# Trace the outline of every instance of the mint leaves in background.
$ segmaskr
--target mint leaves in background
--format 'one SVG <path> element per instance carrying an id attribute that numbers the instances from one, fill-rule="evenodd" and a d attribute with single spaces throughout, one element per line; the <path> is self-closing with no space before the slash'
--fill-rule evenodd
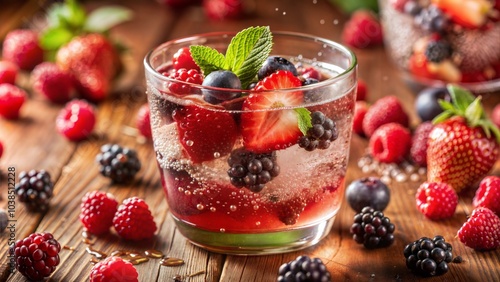
<path id="1" fill-rule="evenodd" d="M 250 27 L 238 33 L 232 38 L 225 55 L 210 47 L 196 45 L 190 46 L 190 51 L 194 60 L 206 76 L 211 72 L 217 70 L 226 70 L 234 72 L 240 80 L 243 89 L 246 89 L 250 83 L 254 80 L 258 71 L 271 52 L 272 46 L 272 35 L 268 26 L 262 27 Z"/>

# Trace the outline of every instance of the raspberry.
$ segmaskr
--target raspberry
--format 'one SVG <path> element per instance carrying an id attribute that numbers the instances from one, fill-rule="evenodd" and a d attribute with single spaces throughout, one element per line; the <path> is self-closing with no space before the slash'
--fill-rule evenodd
<path id="1" fill-rule="evenodd" d="M 282 264 L 279 268 L 277 282 L 294 281 L 325 281 L 323 282 L 331 281 L 331 275 L 326 268 L 323 262 L 318 258 L 311 258 L 307 256 L 298 256 L 295 260 Z"/>
<path id="2" fill-rule="evenodd" d="M 273 153 L 255 154 L 242 148 L 240 148 L 232 151 L 228 161 L 230 168 L 228 171 L 231 183 L 236 187 L 246 187 L 253 192 L 259 192 L 264 188 L 266 183 L 270 181 L 279 174 L 280 169 L 276 162 L 276 154 L 273 150 Z"/>
<path id="3" fill-rule="evenodd" d="M 446 241 L 443 236 L 437 235 L 432 239 L 425 237 L 423 237 L 405 246 L 403 253 L 406 259 L 406 266 L 418 275 L 427 276 L 433 276 L 442 275 L 449 271 L 448 263 L 452 262 L 453 258 L 452 249 L 452 245 Z"/>
<path id="4" fill-rule="evenodd" d="M 242 16 L 244 11 L 243 6 L 243 0 L 203 0 L 202 4 L 205 12 L 208 18 L 215 20 L 236 19 Z"/>
<path id="5" fill-rule="evenodd" d="M 110 178 L 116 183 L 126 183 L 131 181 L 134 177 L 136 173 L 140 170 L 141 166 L 140 160 L 138 159 L 136 151 L 128 148 L 122 147 L 117 144 L 106 144 L 101 147 L 101 152 L 96 157 L 96 161 L 101 165 L 99 170 L 102 175 Z"/>
<path id="6" fill-rule="evenodd" d="M 450 218 L 454 215 L 458 202 L 458 197 L 454 189 L 448 183 L 432 182 L 424 182 L 418 187 L 416 194 L 416 201 L 417 209 L 428 218 L 432 220 L 438 220 Z"/>
<path id="7" fill-rule="evenodd" d="M 51 180 L 50 174 L 44 170 L 36 171 L 38 170 L 32 170 L 30 171 L 22 171 L 19 175 L 19 182 L 15 186 L 15 191 L 17 196 L 21 202 L 23 202 L 30 211 L 44 211 L 48 209 L 49 205 L 49 201 L 53 194 L 53 183 Z"/>
<path id="8" fill-rule="evenodd" d="M 491 120 L 496 126 L 500 128 L 500 104 L 498 104 L 493 108 Z M 500 74 L 500 67 L 499 69 L 499 76 Z"/>
<path id="9" fill-rule="evenodd" d="M 124 260 L 120 257 L 114 256 L 110 256 L 94 265 L 91 270 L 90 277 L 90 282 L 109 282 L 113 281 L 128 282 L 138 282 L 138 273 L 136 269 L 133 264 L 129 262 Z"/>
<path id="10" fill-rule="evenodd" d="M 357 90 L 356 101 L 366 101 L 367 95 L 367 88 L 366 84 L 362 79 L 358 78 L 357 86 Z"/>
<path id="11" fill-rule="evenodd" d="M 59 133 L 60 133 L 68 139 L 72 141 L 79 141 L 85 139 L 92 133 L 96 120 L 93 106 L 88 103 L 84 100 L 74 100 L 67 103 L 63 109 L 59 113 L 56 119 L 56 127 Z"/>
<path id="12" fill-rule="evenodd" d="M 326 149 L 330 146 L 331 142 L 335 141 L 338 137 L 338 131 L 336 125 L 334 121 L 327 117 L 320 111 L 316 111 L 311 114 L 311 120 L 312 126 L 307 132 L 305 136 L 301 136 L 298 141 L 299 146 L 304 149 L 308 151 L 312 151 L 316 149 Z"/>
<path id="13" fill-rule="evenodd" d="M 55 271 L 56 267 L 60 263 L 59 253 L 61 249 L 60 245 L 51 233 L 33 233 L 21 240 L 17 240 L 11 251 L 14 255 L 16 263 L 16 269 L 25 277 L 32 281 L 40 281 L 49 276 Z"/>
<path id="14" fill-rule="evenodd" d="M 371 12 L 364 10 L 358 10 L 353 13 L 349 21 L 346 23 L 342 32 L 342 40 L 348 45 L 357 48 L 366 48 L 382 44 L 383 39 L 381 26 L 377 18 Z"/>
<path id="15" fill-rule="evenodd" d="M 355 110 L 353 118 L 353 131 L 360 136 L 365 136 L 364 134 L 362 124 L 363 126 L 363 120 L 367 112 L 369 107 L 367 103 L 364 101 L 356 101 L 355 106 Z"/>
<path id="16" fill-rule="evenodd" d="M 175 70 L 184 69 L 189 70 L 193 69 L 199 72 L 200 70 L 199 66 L 195 63 L 191 55 L 189 47 L 183 47 L 178 50 L 173 56 L 172 63 L 173 67 Z"/>
<path id="17" fill-rule="evenodd" d="M 418 125 L 413 134 L 412 139 L 410 151 L 410 155 L 413 161 L 420 166 L 425 167 L 427 166 L 427 142 L 429 134 L 433 127 L 432 122 L 428 121 L 429 122 L 424 122 Z"/>
<path id="18" fill-rule="evenodd" d="M 354 223 L 350 228 L 350 232 L 353 236 L 353 239 L 359 244 L 363 244 L 365 248 L 374 249 L 372 248 L 386 247 L 390 245 L 394 242 L 394 237 L 393 233 L 395 230 L 395 225 L 391 223 L 389 218 L 384 216 L 383 212 L 377 211 L 371 207 L 367 206 L 362 209 L 360 213 L 357 213 L 354 217 Z"/>
<path id="19" fill-rule="evenodd" d="M 12 31 L 7 34 L 3 43 L 3 59 L 10 61 L 17 65 L 20 69 L 27 70 L 31 70 L 38 64 L 44 60 L 44 54 L 43 49 L 39 46 L 38 36 L 35 31 L 26 29 L 18 29 Z"/>
<path id="20" fill-rule="evenodd" d="M 137 113 L 136 118 L 136 126 L 139 131 L 140 134 L 145 137 L 149 139 L 152 139 L 152 135 L 150 121 L 150 109 L 148 104 L 146 103 L 141 106 Z"/>
<path id="21" fill-rule="evenodd" d="M 148 206 L 145 201 L 137 197 L 133 197 L 127 199 L 119 206 L 114 218 L 113 223 L 115 229 L 120 236 L 129 240 L 138 240 L 147 239 L 153 237 L 157 228 Z"/>
<path id="22" fill-rule="evenodd" d="M 305 79 L 310 79 L 321 80 L 321 74 L 316 68 L 312 67 L 303 67 L 305 68 L 300 68 L 298 71 L 300 75 L 301 76 Z"/>
<path id="23" fill-rule="evenodd" d="M 6 83 L 11 84 L 15 84 L 18 72 L 19 71 L 17 65 L 9 61 L 3 60 L 4 61 L 0 61 L 0 84 Z"/>
<path id="24" fill-rule="evenodd" d="M 169 75 L 170 78 L 181 81 L 185 82 L 187 83 L 182 83 L 170 82 L 168 87 L 171 92 L 175 94 L 185 95 L 186 94 L 191 94 L 191 86 L 188 84 L 197 84 L 201 85 L 203 82 L 203 77 L 197 70 L 193 69 L 188 70 L 183 68 L 177 70 Z"/>
<path id="25" fill-rule="evenodd" d="M 491 210 L 499 216 L 500 216 L 500 177 L 496 176 L 487 176 L 480 182 L 479 187 L 476 191 L 473 200 L 473 206 L 477 208 L 478 207 L 485 207 Z"/>
<path id="26" fill-rule="evenodd" d="M 35 67 L 32 72 L 31 78 L 33 85 L 33 90 L 55 103 L 67 103 L 75 90 L 72 78 L 70 74 L 62 70 L 59 66 L 54 63 L 48 62 L 44 62 Z"/>
<path id="27" fill-rule="evenodd" d="M 20 112 L 20 110 L 26 99 L 27 93 L 22 89 L 14 85 L 5 83 L 0 85 L 0 115 L 7 119 L 18 119 Z"/>
<path id="28" fill-rule="evenodd" d="M 474 209 L 471 215 L 459 230 L 457 234 L 460 241 L 469 247 L 479 251 L 493 250 L 500 247 L 500 218 L 491 210 L 485 207 L 479 207 Z"/>
<path id="29" fill-rule="evenodd" d="M 113 224 L 113 219 L 118 207 L 118 203 L 112 194 L 100 191 L 93 191 L 85 194 L 81 202 L 80 220 L 87 230 L 92 233 L 98 235 L 107 232 Z"/>
<path id="30" fill-rule="evenodd" d="M 401 104 L 399 99 L 395 96 L 385 96 L 374 103 L 369 109 L 364 119 L 363 124 L 363 130 L 366 136 L 370 137 L 377 128 L 386 123 L 395 122 L 407 127 L 409 123 L 409 119 L 407 114 L 403 108 Z"/>
<path id="31" fill-rule="evenodd" d="M 409 151 L 411 144 L 411 135 L 408 129 L 397 123 L 389 123 L 383 125 L 377 129 L 369 139 L 369 146 L 370 152 L 374 158 L 383 163 L 398 163 L 403 160 Z M 365 116 L 365 121 L 367 117 Z"/>

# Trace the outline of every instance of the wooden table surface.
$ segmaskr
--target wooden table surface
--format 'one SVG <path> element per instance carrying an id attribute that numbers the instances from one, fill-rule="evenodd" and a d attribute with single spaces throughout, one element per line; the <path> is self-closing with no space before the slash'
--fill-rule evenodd
<path id="1" fill-rule="evenodd" d="M 387 248 L 368 250 L 352 241 L 349 231 L 354 213 L 345 203 L 340 211 L 330 235 L 316 246 L 297 252 L 278 255 L 258 256 L 233 256 L 211 253 L 194 246 L 178 233 L 169 214 L 151 142 L 143 142 L 134 135 L 134 114 L 145 101 L 145 86 L 142 59 L 148 50 L 166 40 L 209 31 L 237 31 L 249 26 L 268 25 L 274 30 L 286 30 L 304 32 L 340 41 L 340 32 L 347 17 L 325 0 L 254 0 L 246 1 L 248 16 L 241 20 L 213 22 L 206 19 L 200 6 L 196 6 L 180 11 L 175 11 L 151 1 L 116 1 L 136 11 L 133 20 L 112 29 L 113 36 L 128 45 L 131 51 L 126 59 L 127 72 L 117 85 L 110 98 L 98 105 L 97 125 L 94 133 L 89 140 L 77 143 L 69 142 L 56 132 L 54 119 L 62 106 L 49 103 L 39 96 L 32 94 L 22 110 L 21 119 L 14 121 L 0 119 L 0 138 L 5 148 L 4 156 L 0 160 L 0 206 L 7 208 L 7 171 L 12 167 L 18 176 L 21 171 L 33 169 L 46 169 L 56 184 L 50 209 L 44 214 L 30 213 L 18 202 L 15 208 L 15 239 L 21 239 L 34 232 L 50 231 L 65 248 L 60 253 L 61 262 L 49 281 L 87 281 L 91 267 L 91 255 L 85 250 L 89 245 L 82 241 L 82 226 L 78 219 L 81 198 L 88 191 L 99 189 L 113 193 L 119 201 L 132 196 L 140 196 L 150 205 L 159 230 L 153 240 L 137 243 L 124 241 L 114 233 L 96 239 L 92 248 L 110 254 L 114 249 L 140 252 L 154 248 L 169 256 L 183 259 L 186 264 L 176 267 L 160 266 L 158 259 L 137 265 L 140 281 L 173 281 L 175 277 L 184 277 L 184 281 L 276 281 L 278 266 L 302 254 L 322 258 L 333 277 L 333 281 L 500 281 L 500 251 L 477 252 L 464 246 L 456 237 L 456 233 L 472 210 L 471 201 L 474 191 L 462 194 L 454 217 L 448 220 L 435 222 L 426 219 L 416 210 L 414 194 L 421 181 L 393 182 L 390 186 L 392 199 L 385 213 L 396 225 L 395 243 Z M 415 96 L 399 77 L 398 72 L 390 63 L 382 46 L 367 50 L 355 50 L 359 60 L 359 76 L 367 82 L 369 94 L 368 101 L 373 102 L 384 95 L 397 95 L 410 115 L 412 127 L 419 123 L 413 107 Z M 419 278 L 407 270 L 402 252 L 405 245 L 423 236 L 432 236 L 442 234 L 453 246 L 454 255 L 461 255 L 465 262 L 451 264 L 449 273 L 435 278 Z M 100 175 L 94 159 L 101 145 L 109 142 L 131 147 L 138 151 L 143 167 L 132 184 L 123 186 L 112 185 L 108 180 Z M 0 40 L 9 30 L 30 24 L 42 1 L 4 1 L 0 10 Z M 367 140 L 353 135 L 347 182 L 374 173 L 365 173 L 356 165 L 365 152 Z M 11 274 L 8 264 L 8 239 L 11 233 L 6 231 L 0 234 L 0 280 L 5 281 L 25 281 L 19 273 Z M 484 95 L 484 102 L 489 113 L 500 100 L 500 93 Z M 90 9 L 110 2 L 88 1 L 84 3 Z M 493 174 L 500 174 L 500 167 L 498 162 Z"/>

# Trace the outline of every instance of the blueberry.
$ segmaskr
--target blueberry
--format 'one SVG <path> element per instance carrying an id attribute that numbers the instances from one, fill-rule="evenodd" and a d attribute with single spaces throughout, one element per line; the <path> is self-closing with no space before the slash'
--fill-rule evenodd
<path id="1" fill-rule="evenodd" d="M 432 120 L 436 116 L 443 112 L 443 110 L 437 101 L 441 99 L 449 102 L 451 99 L 450 95 L 448 91 L 445 87 L 437 87 L 433 88 L 427 88 L 421 91 L 418 95 L 415 102 L 415 107 L 418 115 L 423 122 Z"/>
<path id="2" fill-rule="evenodd" d="M 234 89 L 241 89 L 241 82 L 239 78 L 233 72 L 224 70 L 220 70 L 218 71 L 214 71 L 207 75 L 203 81 L 202 86 L 206 86 L 219 88 Z M 204 100 L 212 104 L 218 104 L 224 101 L 231 100 L 237 98 L 241 96 L 241 92 L 237 91 L 222 91 L 203 89 L 202 91 Z"/>
<path id="3" fill-rule="evenodd" d="M 365 206 L 369 206 L 378 211 L 383 211 L 387 206 L 389 202 L 390 198 L 390 191 L 387 186 L 376 177 L 368 177 L 353 181 L 347 188 L 346 191 L 346 197 L 347 201 L 353 210 L 359 213 Z"/>
<path id="4" fill-rule="evenodd" d="M 298 76 L 298 73 L 296 68 L 293 63 L 292 63 L 286 59 L 278 56 L 271 56 L 266 59 L 266 60 L 263 65 L 258 72 L 258 79 L 261 80 L 265 77 L 279 70 L 283 70 L 292 72 L 294 76 Z"/>

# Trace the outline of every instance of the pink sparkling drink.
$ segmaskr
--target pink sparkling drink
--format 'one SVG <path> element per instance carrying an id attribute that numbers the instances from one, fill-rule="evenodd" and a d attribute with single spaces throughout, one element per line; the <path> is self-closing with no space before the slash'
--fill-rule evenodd
<path id="1" fill-rule="evenodd" d="M 191 243 L 212 251 L 230 254 L 265 254 L 286 252 L 301 249 L 317 243 L 329 233 L 343 199 L 345 177 L 348 160 L 357 78 L 357 62 L 353 53 L 341 45 L 326 39 L 291 32 L 275 32 L 271 54 L 285 58 L 297 68 L 298 75 L 301 85 L 288 89 L 259 88 L 265 82 L 257 82 L 259 91 L 216 88 L 177 81 L 168 75 L 172 72 L 172 57 L 179 49 L 193 45 L 209 46 L 224 53 L 234 33 L 210 33 L 166 42 L 149 53 L 145 59 L 147 92 L 151 113 L 152 135 L 163 186 L 171 213 L 178 229 Z M 295 136 L 295 129 L 289 131 L 282 119 L 292 119 L 305 110 L 311 114 L 313 120 L 331 120 L 323 123 L 325 130 L 330 130 L 334 136 L 314 150 L 306 150 Z M 256 108 L 269 97 L 283 99 L 284 103 L 265 110 Z M 303 81 L 311 68 L 321 75 L 320 82 L 304 85 Z M 218 103 L 208 103 L 205 94 L 216 90 L 216 97 L 237 97 Z M 273 138 L 291 138 L 292 142 L 276 145 Z M 290 106 L 285 103 L 292 99 L 300 102 Z M 251 136 L 254 131 L 260 131 L 261 137 Z M 245 171 L 240 177 L 238 168 Z M 185 91 L 179 95 L 179 86 Z"/>

